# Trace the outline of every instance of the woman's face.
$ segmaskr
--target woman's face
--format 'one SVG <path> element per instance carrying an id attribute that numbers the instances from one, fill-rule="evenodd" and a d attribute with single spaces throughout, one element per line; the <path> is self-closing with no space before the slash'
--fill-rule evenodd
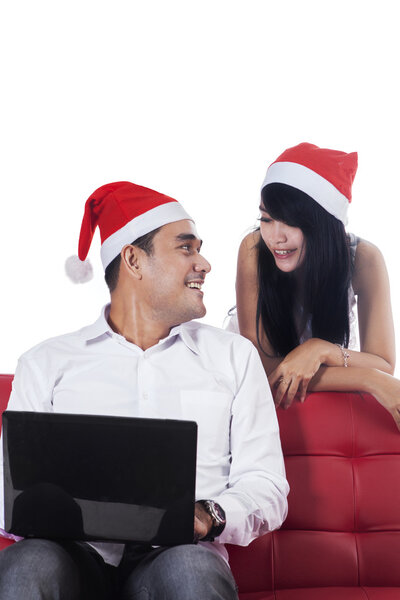
<path id="1" fill-rule="evenodd" d="M 304 260 L 305 252 L 305 241 L 303 233 L 300 228 L 290 226 L 281 221 L 274 220 L 261 205 L 260 232 L 263 240 L 274 258 L 276 265 L 281 271 L 289 273 L 295 270 L 301 266 Z"/>

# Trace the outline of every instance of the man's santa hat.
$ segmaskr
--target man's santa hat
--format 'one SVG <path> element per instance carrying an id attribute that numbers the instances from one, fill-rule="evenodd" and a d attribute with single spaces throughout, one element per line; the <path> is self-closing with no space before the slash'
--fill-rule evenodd
<path id="1" fill-rule="evenodd" d="M 358 157 L 356 152 L 350 153 L 321 148 L 315 145 L 307 143 L 302 143 L 286 150 L 269 166 L 261 189 L 272 183 L 282 183 L 296 188 L 306 193 L 330 213 L 345 224 L 347 223 L 347 212 L 351 197 L 352 184 L 357 170 Z"/>
<path id="2" fill-rule="evenodd" d="M 153 190 L 128 182 L 124 181 L 106 184 L 98 188 L 86 201 L 79 241 L 78 256 L 73 256 L 68 259 L 65 266 L 68 275 L 75 283 L 83 283 L 92 278 L 92 267 L 86 259 L 96 227 L 99 226 L 101 241 L 101 257 L 104 270 L 121 251 L 126 244 L 130 244 L 142 236 L 166 224 L 181 220 L 193 220 L 176 200 Z"/>

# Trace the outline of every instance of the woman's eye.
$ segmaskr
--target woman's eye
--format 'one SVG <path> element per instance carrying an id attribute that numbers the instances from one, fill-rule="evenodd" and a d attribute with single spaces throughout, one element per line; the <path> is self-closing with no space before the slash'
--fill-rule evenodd
<path id="1" fill-rule="evenodd" d="M 265 217 L 260 217 L 257 219 L 261 222 L 268 223 L 272 222 L 272 219 Z"/>

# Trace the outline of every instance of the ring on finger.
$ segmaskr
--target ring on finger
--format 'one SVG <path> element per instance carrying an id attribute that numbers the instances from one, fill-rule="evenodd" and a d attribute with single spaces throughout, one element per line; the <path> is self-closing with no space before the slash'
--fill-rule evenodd
<path id="1" fill-rule="evenodd" d="M 292 382 L 286 380 L 283 378 L 281 378 L 279 384 L 280 385 L 282 383 L 286 385 L 288 385 Z"/>

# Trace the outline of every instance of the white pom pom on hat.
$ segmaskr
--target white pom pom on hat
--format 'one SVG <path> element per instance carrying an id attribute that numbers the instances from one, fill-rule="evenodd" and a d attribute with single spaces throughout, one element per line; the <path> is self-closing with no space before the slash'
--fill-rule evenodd
<path id="1" fill-rule="evenodd" d="M 94 191 L 86 202 L 81 228 L 79 242 L 78 257 L 70 257 L 66 262 L 65 267 L 67 274 L 74 283 L 83 283 L 91 279 L 93 271 L 91 266 L 86 259 L 96 227 L 99 227 L 101 239 L 101 257 L 104 270 L 121 251 L 124 246 L 133 242 L 140 237 L 166 224 L 181 220 L 193 220 L 175 199 L 150 189 L 125 181 L 106 184 Z"/>
<path id="2" fill-rule="evenodd" d="M 261 189 L 272 183 L 282 183 L 296 188 L 304 192 L 312 198 L 331 214 L 346 225 L 348 208 L 352 198 L 352 186 L 358 164 L 358 156 L 356 152 L 349 153 L 323 148 L 307 143 L 302 143 L 286 150 L 269 166 L 264 180 Z"/>
<path id="3" fill-rule="evenodd" d="M 77 255 L 72 255 L 66 259 L 65 264 L 65 270 L 67 275 L 73 283 L 85 283 L 89 281 L 93 278 L 93 269 L 91 264 L 89 260 L 81 261 Z"/>

